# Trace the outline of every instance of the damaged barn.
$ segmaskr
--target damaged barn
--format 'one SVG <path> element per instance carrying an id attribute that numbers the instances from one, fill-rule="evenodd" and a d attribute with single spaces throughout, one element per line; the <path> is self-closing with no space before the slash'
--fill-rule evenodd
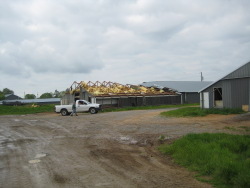
<path id="1" fill-rule="evenodd" d="M 82 82 L 84 81 L 78 83 L 74 82 L 67 90 L 61 101 L 62 104 L 70 104 L 74 101 L 79 99 L 83 99 L 88 101 L 94 103 L 102 104 L 103 107 L 117 107 L 140 106 L 156 105 L 173 104 L 181 104 L 181 97 L 179 93 L 167 89 L 161 88 L 148 87 L 126 84 L 128 85 L 123 85 L 118 83 L 110 82 L 105 82 L 107 81 L 102 82 L 96 81 L 98 82 Z"/>

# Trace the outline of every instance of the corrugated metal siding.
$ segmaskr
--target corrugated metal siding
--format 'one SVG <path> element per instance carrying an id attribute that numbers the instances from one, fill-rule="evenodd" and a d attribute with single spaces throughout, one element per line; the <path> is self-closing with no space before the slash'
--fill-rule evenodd
<path id="1" fill-rule="evenodd" d="M 248 79 L 249 83 L 249 89 L 248 87 L 249 95 L 249 104 L 248 102 L 249 108 L 249 112 L 250 110 L 250 78 Z"/>
<path id="2" fill-rule="evenodd" d="M 186 97 L 185 98 L 185 103 L 190 103 L 188 104 L 193 103 L 200 103 L 200 94 L 199 93 L 195 93 L 191 92 L 193 93 L 185 93 Z"/>
<path id="3" fill-rule="evenodd" d="M 103 105 L 103 108 L 110 107 L 120 107 L 139 106 L 157 105 L 172 104 L 180 104 L 181 102 L 181 96 L 179 95 L 177 96 L 166 96 L 156 97 L 158 96 L 150 97 L 130 97 L 112 98 L 114 99 L 108 98 L 104 98 L 106 97 L 101 98 L 97 98 L 97 103 L 98 103 Z M 112 102 L 112 104 L 111 105 L 111 100 L 116 102 Z"/>
<path id="4" fill-rule="evenodd" d="M 172 104 L 181 104 L 181 96 L 166 96 L 164 97 L 145 97 L 146 105 L 157 105 Z"/>
<path id="5" fill-rule="evenodd" d="M 224 79 L 228 79 L 239 78 L 250 77 L 250 62 L 248 62 L 248 63 L 244 65 L 238 69 L 234 71 L 228 75 L 223 78 Z"/>
<path id="6" fill-rule="evenodd" d="M 225 80 L 223 81 L 222 82 L 222 90 L 223 106 L 225 108 L 232 108 L 232 102 L 231 87 L 231 80 Z"/>
<path id="7" fill-rule="evenodd" d="M 242 105 L 246 105 L 249 104 L 249 78 L 243 78 L 241 79 L 237 79 L 231 80 L 231 84 L 232 98 L 232 108 L 242 108 Z"/>

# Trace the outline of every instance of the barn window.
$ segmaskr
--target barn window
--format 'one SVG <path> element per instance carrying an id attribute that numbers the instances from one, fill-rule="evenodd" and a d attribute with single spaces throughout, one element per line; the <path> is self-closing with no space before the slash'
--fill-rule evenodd
<path id="1" fill-rule="evenodd" d="M 222 88 L 214 88 L 214 99 L 217 100 L 222 100 Z"/>
<path id="2" fill-rule="evenodd" d="M 222 88 L 214 88 L 214 107 L 217 108 L 223 108 L 223 101 L 222 92 Z"/>

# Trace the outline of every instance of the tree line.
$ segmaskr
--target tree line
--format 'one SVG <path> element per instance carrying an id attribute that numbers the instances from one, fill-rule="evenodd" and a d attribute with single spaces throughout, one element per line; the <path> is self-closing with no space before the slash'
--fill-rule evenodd
<path id="1" fill-rule="evenodd" d="M 56 90 L 53 92 L 47 92 L 40 95 L 40 97 L 38 97 L 34 94 L 25 94 L 25 99 L 34 99 L 38 98 L 42 99 L 47 98 L 61 98 L 65 93 L 65 91 L 60 91 Z M 6 95 L 10 94 L 14 94 L 14 91 L 8 88 L 4 88 L 3 90 L 0 90 L 0 100 L 4 100 Z"/>

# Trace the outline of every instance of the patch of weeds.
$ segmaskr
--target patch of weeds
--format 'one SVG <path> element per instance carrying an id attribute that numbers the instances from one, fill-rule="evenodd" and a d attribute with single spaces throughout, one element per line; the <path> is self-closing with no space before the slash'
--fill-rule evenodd
<path id="1" fill-rule="evenodd" d="M 249 132 L 250 131 L 250 127 L 242 126 L 238 127 L 241 128 L 245 130 L 247 132 Z"/>
<path id="2" fill-rule="evenodd" d="M 208 182 L 212 184 L 217 187 L 237 187 L 241 188 L 250 187 L 250 135 L 233 135 L 221 133 L 209 134 L 211 133 L 204 133 L 202 134 L 189 134 L 175 141 L 172 145 L 165 144 L 161 145 L 159 149 L 162 153 L 171 155 L 174 158 L 175 162 L 189 169 L 198 173 L 197 179 Z"/>
<path id="3" fill-rule="evenodd" d="M 164 141 L 165 140 L 165 136 L 164 135 L 160 135 L 159 139 L 160 141 Z"/>
<path id="4" fill-rule="evenodd" d="M 226 126 L 226 127 L 223 128 L 226 129 L 234 131 L 235 131 L 239 130 L 233 127 L 230 127 Z"/>
<path id="5" fill-rule="evenodd" d="M 158 139 L 161 145 L 162 143 L 163 145 L 164 140 L 165 142 L 166 137 L 164 135 L 160 135 Z"/>

